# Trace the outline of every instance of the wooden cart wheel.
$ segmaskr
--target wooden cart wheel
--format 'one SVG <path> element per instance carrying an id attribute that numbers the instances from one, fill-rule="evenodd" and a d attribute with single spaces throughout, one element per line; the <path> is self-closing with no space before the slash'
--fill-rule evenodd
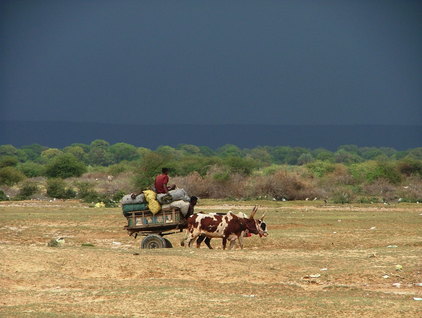
<path id="1" fill-rule="evenodd" d="M 144 249 L 164 248 L 166 247 L 166 242 L 164 238 L 156 234 L 149 234 L 142 240 L 141 244 L 141 248 Z"/>
<path id="2" fill-rule="evenodd" d="M 164 238 L 166 245 L 165 247 L 168 248 L 172 248 L 173 247 L 172 244 L 168 239 Z"/>

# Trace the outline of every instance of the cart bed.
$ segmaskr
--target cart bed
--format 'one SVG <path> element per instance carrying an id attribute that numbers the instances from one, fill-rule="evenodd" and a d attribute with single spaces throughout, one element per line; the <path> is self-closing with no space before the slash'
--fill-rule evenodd
<path id="1" fill-rule="evenodd" d="M 179 229 L 181 231 L 184 227 L 186 223 L 185 219 L 178 208 L 170 208 L 168 209 L 163 209 L 159 212 L 155 214 L 148 210 L 126 212 L 128 223 L 128 225 L 124 228 L 129 232 L 129 236 L 135 233 L 143 232 L 148 233 L 161 233 L 167 231 Z"/>

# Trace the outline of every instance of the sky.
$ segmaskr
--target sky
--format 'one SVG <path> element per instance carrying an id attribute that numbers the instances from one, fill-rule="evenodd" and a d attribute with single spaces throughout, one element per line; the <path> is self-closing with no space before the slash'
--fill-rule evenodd
<path id="1" fill-rule="evenodd" d="M 421 125 L 422 114 L 422 1 L 320 0 L 193 1 L 91 0 L 1 0 L 0 8 L 0 120 L 91 122 L 122 124 L 152 123 L 157 124 L 202 124 L 343 125 L 376 124 L 385 125 Z"/>

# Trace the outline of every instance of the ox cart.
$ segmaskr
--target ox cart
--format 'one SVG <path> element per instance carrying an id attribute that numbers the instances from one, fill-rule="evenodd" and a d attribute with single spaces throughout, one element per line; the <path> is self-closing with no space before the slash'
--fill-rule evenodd
<path id="1" fill-rule="evenodd" d="M 162 210 L 155 214 L 148 210 L 144 210 L 124 212 L 124 215 L 127 219 L 128 225 L 124 227 L 128 232 L 129 235 L 135 238 L 139 235 L 145 236 L 141 242 L 140 247 L 144 249 L 161 248 L 171 248 L 172 246 L 171 242 L 163 236 L 181 232 L 186 226 L 186 221 L 179 208 L 168 208 Z"/>

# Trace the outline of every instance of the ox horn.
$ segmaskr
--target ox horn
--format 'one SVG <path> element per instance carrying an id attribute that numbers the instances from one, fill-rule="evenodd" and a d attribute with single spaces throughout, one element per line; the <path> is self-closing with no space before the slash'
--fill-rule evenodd
<path id="1" fill-rule="evenodd" d="M 263 221 L 266 214 L 265 212 L 260 219 L 262 221 Z"/>
<path id="2" fill-rule="evenodd" d="M 255 206 L 252 211 L 251 216 L 250 214 L 250 219 L 253 219 L 258 209 L 258 208 L 259 207 Z"/>

